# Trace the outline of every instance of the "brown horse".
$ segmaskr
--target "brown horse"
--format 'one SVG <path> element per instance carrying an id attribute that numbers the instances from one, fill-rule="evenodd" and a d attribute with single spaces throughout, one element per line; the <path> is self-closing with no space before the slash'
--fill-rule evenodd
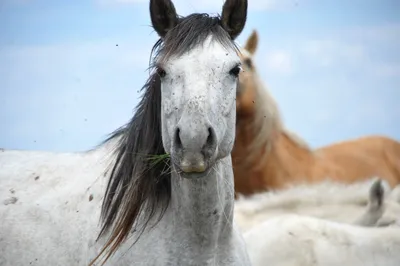
<path id="1" fill-rule="evenodd" d="M 376 176 L 388 181 L 392 187 L 400 182 L 400 143 L 392 139 L 381 136 L 370 136 L 339 143 L 313 150 L 299 137 L 285 128 L 282 122 L 277 104 L 264 86 L 259 77 L 252 58 L 257 49 L 258 39 L 257 31 L 253 31 L 242 50 L 243 71 L 240 77 L 240 88 L 237 94 L 237 121 L 236 138 L 232 156 L 234 171 L 236 193 L 246 195 L 271 189 L 281 189 L 287 186 L 302 183 L 316 183 L 328 179 L 344 183 L 351 183 L 367 179 Z"/>

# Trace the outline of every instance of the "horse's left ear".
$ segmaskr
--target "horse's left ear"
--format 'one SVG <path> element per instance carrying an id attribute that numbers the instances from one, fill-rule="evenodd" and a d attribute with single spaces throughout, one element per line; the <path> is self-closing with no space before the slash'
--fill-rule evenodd
<path id="1" fill-rule="evenodd" d="M 222 23 L 222 27 L 228 32 L 233 41 L 242 31 L 245 25 L 247 17 L 247 4 L 248 6 L 247 0 L 226 0 L 223 6 L 222 14 L 221 19 Z"/>
<path id="2" fill-rule="evenodd" d="M 151 20 L 153 27 L 160 37 L 164 38 L 168 31 L 175 27 L 178 23 L 179 19 L 174 6 L 171 0 L 150 0 L 150 14 Z"/>
<path id="3" fill-rule="evenodd" d="M 250 36 L 247 40 L 245 45 L 244 48 L 246 50 L 252 55 L 254 55 L 255 51 L 257 50 L 258 42 L 258 34 L 256 30 L 253 30 L 252 34 Z"/>

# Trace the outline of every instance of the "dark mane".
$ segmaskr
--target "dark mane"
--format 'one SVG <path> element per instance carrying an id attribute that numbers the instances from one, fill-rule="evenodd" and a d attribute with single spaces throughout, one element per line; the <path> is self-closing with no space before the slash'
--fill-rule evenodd
<path id="1" fill-rule="evenodd" d="M 142 89 L 144 93 L 133 117 L 130 122 L 113 132 L 103 143 L 119 138 L 115 152 L 116 159 L 113 165 L 106 190 L 101 212 L 102 227 L 99 238 L 112 229 L 110 237 L 101 252 L 92 262 L 98 259 L 103 252 L 108 251 L 104 263 L 128 236 L 133 226 L 139 233 L 138 239 L 152 218 L 157 214 L 158 222 L 162 217 L 168 206 L 171 195 L 170 179 L 171 175 L 165 162 L 155 165 L 148 160 L 150 156 L 166 154 L 163 146 L 161 132 L 161 101 L 160 78 L 153 70 L 151 75 Z M 150 68 L 154 68 L 155 64 L 173 55 L 179 56 L 197 46 L 202 44 L 207 37 L 211 36 L 224 46 L 236 47 L 229 35 L 222 27 L 220 17 L 212 17 L 207 14 L 193 14 L 183 18 L 179 18 L 179 23 L 166 34 L 165 38 L 158 40 L 152 50 L 154 57 Z M 140 214 L 145 214 L 144 219 L 139 226 L 137 219 Z"/>
<path id="2" fill-rule="evenodd" d="M 180 19 L 178 24 L 166 34 L 162 45 L 158 51 L 158 53 L 161 57 L 159 61 L 166 59 L 171 56 L 179 56 L 188 51 L 204 43 L 204 41 L 208 36 L 212 36 L 215 40 L 226 47 L 232 48 L 239 51 L 227 32 L 222 28 L 220 16 L 213 17 L 205 13 L 201 14 L 195 13 Z"/>

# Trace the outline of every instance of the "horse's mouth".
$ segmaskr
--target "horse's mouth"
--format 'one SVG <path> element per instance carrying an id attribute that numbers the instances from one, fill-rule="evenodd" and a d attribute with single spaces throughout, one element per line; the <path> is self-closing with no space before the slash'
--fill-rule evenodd
<path id="1" fill-rule="evenodd" d="M 206 171 L 202 172 L 192 172 L 188 173 L 180 171 L 178 172 L 180 177 L 182 177 L 188 179 L 199 179 L 204 178 L 208 176 L 212 169 L 213 168 L 208 168 Z"/>
<path id="2" fill-rule="evenodd" d="M 177 172 L 178 176 L 189 179 L 197 179 L 205 177 L 211 172 L 212 168 L 210 164 L 205 160 L 197 161 L 190 164 L 186 163 L 182 160 L 177 160 L 172 159 L 171 161 L 173 166 L 173 169 Z"/>

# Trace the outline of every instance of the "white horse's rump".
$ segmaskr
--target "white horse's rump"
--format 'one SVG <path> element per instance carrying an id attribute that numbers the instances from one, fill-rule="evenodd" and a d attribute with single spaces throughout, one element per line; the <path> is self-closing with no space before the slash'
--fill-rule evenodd
<path id="1" fill-rule="evenodd" d="M 235 203 L 235 220 L 243 232 L 245 232 L 268 219 L 284 214 L 296 214 L 321 218 L 329 220 L 351 224 L 359 224 L 368 226 L 375 225 L 387 225 L 396 223 L 400 218 L 400 206 L 398 196 L 400 190 L 400 186 L 392 191 L 386 181 L 382 182 L 383 195 L 376 194 L 377 184 L 376 177 L 367 181 L 348 185 L 329 181 L 318 184 L 301 185 L 278 191 L 272 192 L 264 192 L 248 197 L 239 197 Z M 384 198 L 381 206 L 377 206 L 380 200 L 379 196 Z"/>
<path id="2" fill-rule="evenodd" d="M 340 265 L 347 266 L 400 266 L 400 229 L 397 227 L 386 227 L 374 228 L 357 226 L 329 221 L 317 218 L 294 215 L 283 215 L 278 217 L 269 219 L 253 228 L 244 235 L 247 245 L 249 255 L 253 266 L 264 266 L 268 265 L 285 266 L 336 266 Z"/>

